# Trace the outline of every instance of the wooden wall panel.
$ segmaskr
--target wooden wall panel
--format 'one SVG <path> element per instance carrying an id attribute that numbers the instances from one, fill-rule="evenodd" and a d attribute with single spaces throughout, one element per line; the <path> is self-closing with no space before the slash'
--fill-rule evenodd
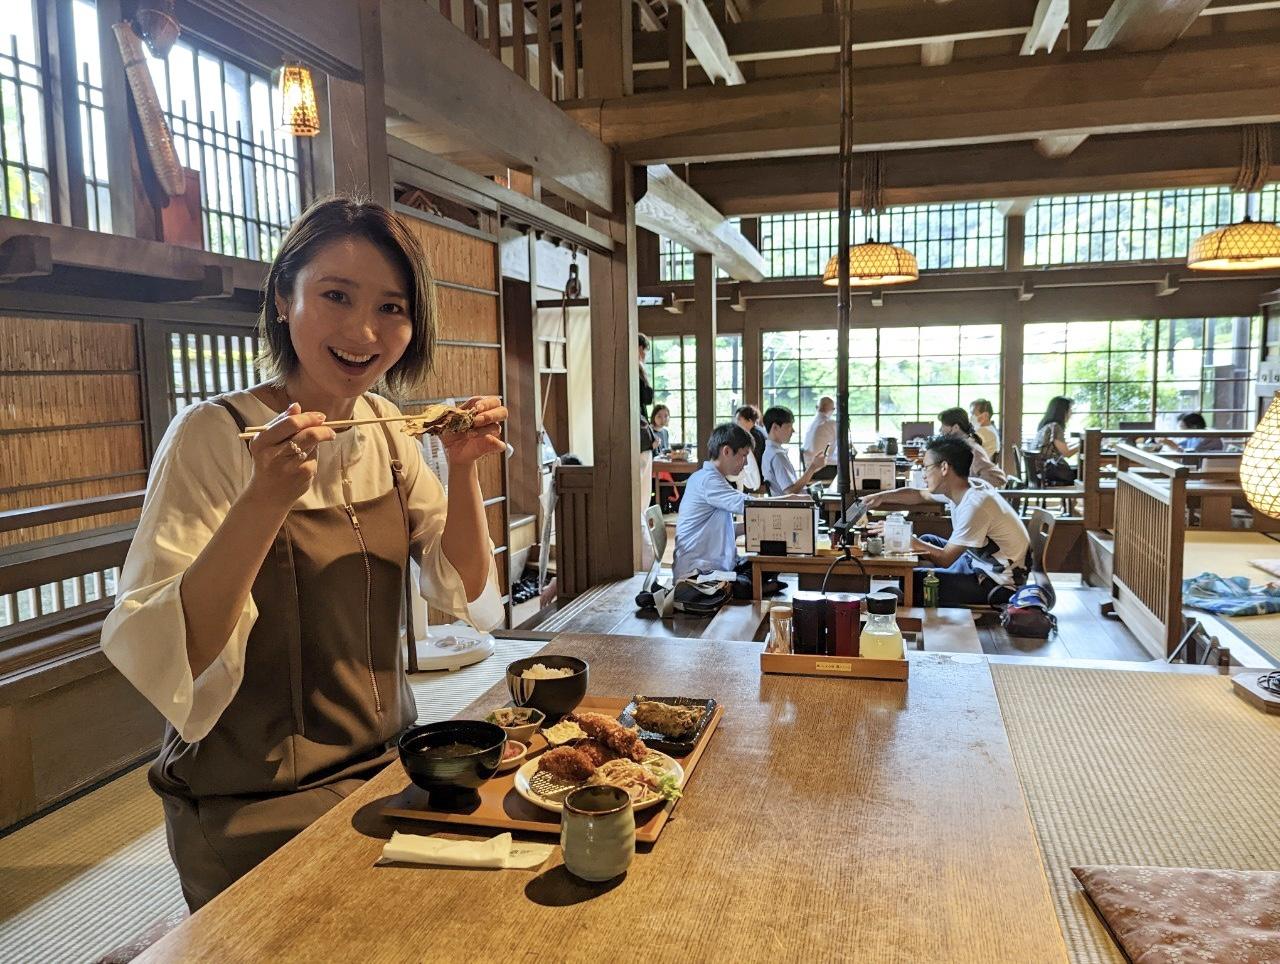
<path id="1" fill-rule="evenodd" d="M 493 457 L 488 457 L 476 463 L 482 496 L 487 500 L 504 494 L 503 464 L 501 458 Z"/>
<path id="2" fill-rule="evenodd" d="M 423 393 L 427 398 L 440 398 L 451 397 L 462 399 L 475 395 L 500 395 L 502 387 L 501 366 L 501 353 L 499 349 L 452 345 L 438 346 L 433 372 L 425 382 Z"/>
<path id="3" fill-rule="evenodd" d="M 0 373 L 0 404 L 3 408 L 3 429 L 77 425 L 116 421 L 143 420 L 142 399 L 138 377 L 134 374 L 86 375 L 55 374 L 31 376 L 6 376 Z"/>
<path id="4" fill-rule="evenodd" d="M 70 319 L 0 315 L 0 366 L 9 371 L 60 371 L 93 370 L 130 371 L 138 368 L 137 350 L 134 325 L 129 322 L 93 322 Z"/>
<path id="5" fill-rule="evenodd" d="M 403 215 L 402 220 L 423 244 L 431 270 L 438 279 L 493 292 L 496 281 L 496 245 L 491 241 L 434 224 L 413 216 Z"/>
<path id="6" fill-rule="evenodd" d="M 498 309 L 497 299 L 491 295 L 440 285 L 436 286 L 439 312 L 438 339 L 496 344 L 500 341 Z"/>

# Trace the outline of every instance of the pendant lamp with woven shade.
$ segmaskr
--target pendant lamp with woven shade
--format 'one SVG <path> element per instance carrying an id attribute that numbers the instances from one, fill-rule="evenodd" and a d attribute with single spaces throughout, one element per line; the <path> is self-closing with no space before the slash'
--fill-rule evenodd
<path id="1" fill-rule="evenodd" d="M 876 287 L 905 283 L 918 280 L 919 274 L 917 260 L 914 254 L 905 248 L 872 239 L 864 243 L 853 245 L 849 248 L 849 284 L 853 286 Z M 823 284 L 829 286 L 839 285 L 839 254 L 831 256 L 824 272 Z"/>
<path id="2" fill-rule="evenodd" d="M 280 129 L 291 133 L 297 137 L 314 137 L 320 132 L 319 115 L 311 72 L 307 67 L 297 64 L 287 64 L 281 69 L 280 86 L 281 114 Z"/>
<path id="3" fill-rule="evenodd" d="M 1193 243 L 1188 253 L 1188 267 L 1196 270 L 1239 271 L 1280 268 L 1280 224 L 1264 221 L 1255 221 L 1246 216 L 1242 221 L 1204 234 Z"/>
<path id="4" fill-rule="evenodd" d="M 1240 468 L 1240 482 L 1247 500 L 1254 509 L 1272 518 L 1280 518 L 1280 394 L 1277 394 L 1246 444 L 1242 456 Z"/>

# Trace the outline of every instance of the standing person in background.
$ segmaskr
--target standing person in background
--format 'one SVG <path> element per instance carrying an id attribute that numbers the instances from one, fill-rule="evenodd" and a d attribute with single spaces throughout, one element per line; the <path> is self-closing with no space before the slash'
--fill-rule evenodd
<path id="1" fill-rule="evenodd" d="M 763 462 L 762 476 L 768 487 L 768 494 L 775 497 L 803 492 L 816 473 L 826 465 L 826 457 L 820 452 L 815 455 L 801 475 L 797 475 L 784 446 L 789 443 L 794 434 L 794 416 L 790 409 L 776 405 L 764 413 L 764 425 L 769 438 Z"/>
<path id="2" fill-rule="evenodd" d="M 999 457 L 1000 443 L 999 433 L 993 421 L 993 408 L 991 402 L 984 398 L 979 398 L 970 403 L 969 410 L 975 425 L 975 430 L 984 450 L 990 459 L 994 460 Z"/>
<path id="3" fill-rule="evenodd" d="M 945 410 L 939 414 L 938 419 L 942 427 L 941 434 L 961 438 L 969 444 L 973 450 L 973 459 L 967 477 L 979 479 L 996 488 L 1003 488 L 1008 480 L 1007 475 L 992 461 L 968 416 L 962 408 L 956 407 Z"/>
<path id="4" fill-rule="evenodd" d="M 835 402 L 830 396 L 822 396 L 818 403 L 816 415 L 807 428 L 802 447 L 803 464 L 807 467 L 816 456 L 825 453 L 827 463 L 830 463 L 836 451 L 836 437 L 838 424 L 835 415 Z M 824 481 L 834 478 L 836 474 L 836 464 L 825 464 L 822 468 L 813 475 L 815 479 Z"/>
<path id="5" fill-rule="evenodd" d="M 767 437 L 765 433 L 760 427 L 761 416 L 760 411 L 755 405 L 747 404 L 737 408 L 735 415 L 735 423 L 750 434 L 752 438 L 754 459 L 758 473 L 762 472 L 762 462 L 767 442 Z"/>
<path id="6" fill-rule="evenodd" d="M 637 523 L 640 527 L 641 546 L 647 545 L 647 535 L 642 516 L 651 502 L 653 485 L 653 455 L 657 439 L 652 427 L 645 415 L 653 407 L 655 393 L 648 376 L 645 365 L 649 343 L 646 335 L 638 333 L 638 364 L 640 415 L 639 426 L 639 438 L 640 456 Z"/>
<path id="7" fill-rule="evenodd" d="M 650 420 L 652 429 L 655 436 L 655 443 L 654 450 L 660 453 L 669 452 L 671 447 L 670 443 L 668 426 L 670 419 L 669 407 L 660 403 L 653 407 Z"/>

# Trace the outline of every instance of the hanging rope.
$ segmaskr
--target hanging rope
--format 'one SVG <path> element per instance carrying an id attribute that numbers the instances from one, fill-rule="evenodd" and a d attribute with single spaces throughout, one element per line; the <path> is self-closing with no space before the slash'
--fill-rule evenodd
<path id="1" fill-rule="evenodd" d="M 1249 193 L 1259 191 L 1269 180 L 1271 161 L 1271 129 L 1269 125 L 1244 125 L 1242 129 L 1242 150 L 1240 168 L 1233 186 L 1234 192 Z"/>
<path id="2" fill-rule="evenodd" d="M 864 154 L 861 200 L 860 207 L 862 212 L 869 217 L 877 211 L 884 207 L 883 155 L 879 152 Z"/>

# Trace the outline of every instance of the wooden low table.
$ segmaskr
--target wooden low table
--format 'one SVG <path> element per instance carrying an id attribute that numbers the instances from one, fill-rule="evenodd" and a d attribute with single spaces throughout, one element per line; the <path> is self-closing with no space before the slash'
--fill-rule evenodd
<path id="1" fill-rule="evenodd" d="M 652 470 L 655 475 L 660 472 L 665 472 L 675 476 L 688 476 L 700 468 L 701 463 L 693 460 L 682 461 L 654 458 L 652 466 Z"/>
<path id="2" fill-rule="evenodd" d="M 751 557 L 753 599 L 762 599 L 763 572 L 773 572 L 823 575 L 838 556 L 833 555 L 801 556 L 775 556 L 755 555 Z M 915 553 L 908 556 L 857 557 L 868 575 L 900 579 L 903 585 L 903 607 L 911 607 L 915 605 L 912 572 L 920 563 Z M 848 563 L 842 563 L 836 567 L 835 573 L 847 575 L 856 570 L 858 566 Z"/>
<path id="3" fill-rule="evenodd" d="M 642 692 L 714 696 L 725 709 L 722 723 L 657 844 L 640 849 L 625 876 L 602 884 L 578 882 L 562 867 L 558 852 L 537 872 L 376 864 L 391 829 L 426 834 L 433 825 L 389 822 L 380 805 L 407 785 L 401 765 L 392 764 L 145 953 L 138 961 L 303 961 L 546 960 L 593 962 L 636 957 L 638 947 L 657 958 L 703 961 L 805 960 L 946 961 L 950 964 L 1066 964 L 1066 952 L 987 663 L 982 658 L 911 654 L 910 684 L 760 674 L 759 644 L 562 634 L 546 650 L 588 659 L 593 695 Z M 472 718 L 509 697 L 500 683 L 459 715 Z"/>

